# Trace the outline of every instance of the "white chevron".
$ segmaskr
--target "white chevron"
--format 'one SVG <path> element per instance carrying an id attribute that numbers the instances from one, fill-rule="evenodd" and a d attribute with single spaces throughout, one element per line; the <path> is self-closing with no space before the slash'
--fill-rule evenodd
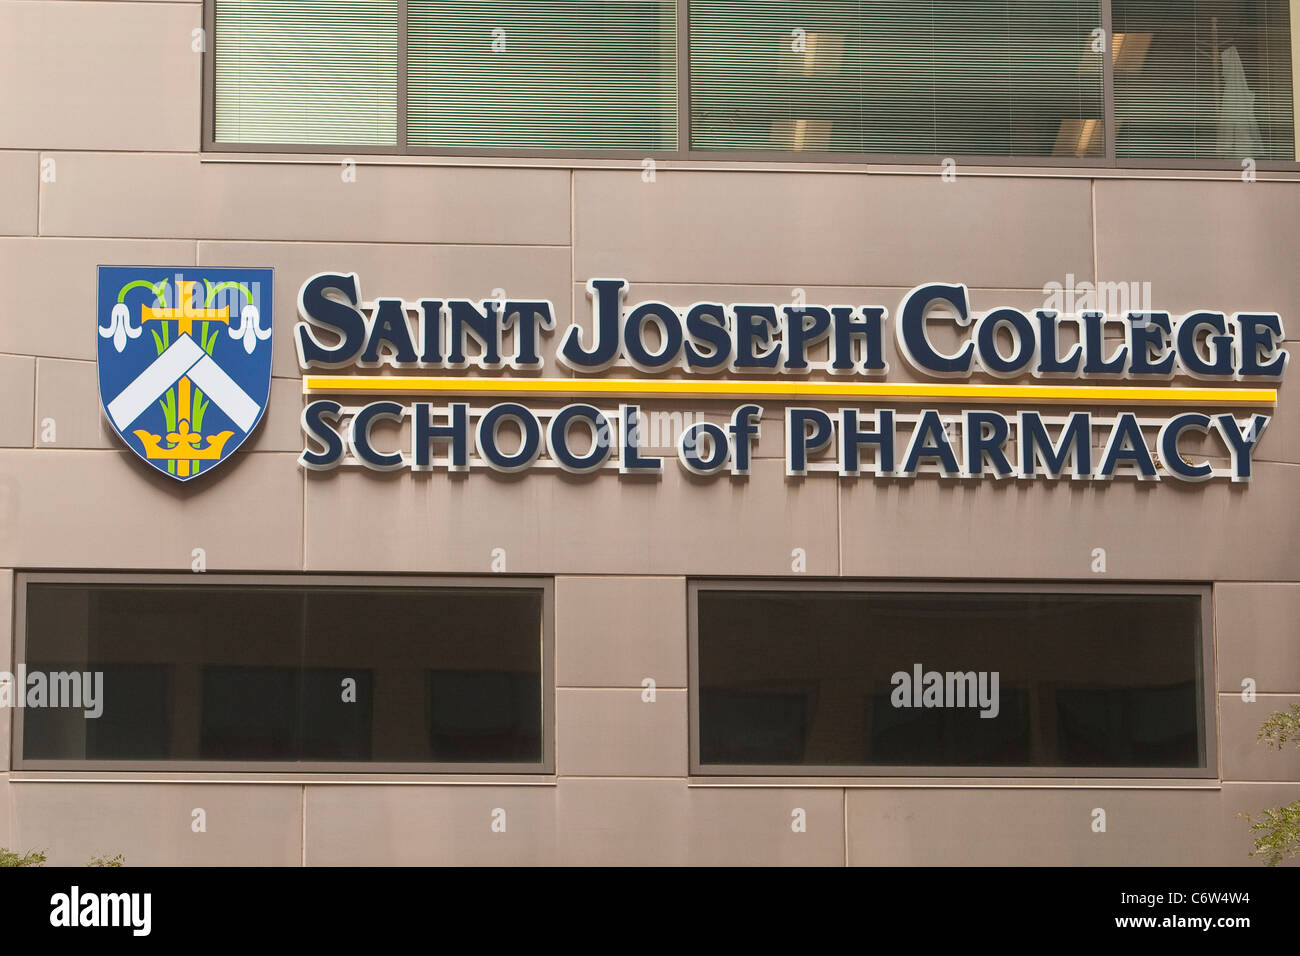
<path id="1" fill-rule="evenodd" d="M 260 406 L 203 351 L 190 335 L 183 333 L 132 382 L 107 405 L 108 414 L 119 431 L 124 431 L 155 401 L 186 374 L 242 431 L 249 431 L 260 413 Z"/>

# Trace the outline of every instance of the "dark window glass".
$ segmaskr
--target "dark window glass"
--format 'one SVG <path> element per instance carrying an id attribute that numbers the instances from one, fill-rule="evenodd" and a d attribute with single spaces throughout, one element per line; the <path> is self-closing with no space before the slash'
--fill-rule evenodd
<path id="1" fill-rule="evenodd" d="M 203 667 L 201 708 L 200 751 L 203 759 L 224 760 L 313 760 L 370 761 L 374 686 L 371 672 L 359 669 L 218 667 Z M 345 700 L 344 681 L 352 680 L 356 699 Z"/>
<path id="2" fill-rule="evenodd" d="M 750 692 L 725 688 L 716 688 L 701 696 L 701 725 L 710 729 L 702 739 L 702 760 L 706 763 L 797 763 L 802 760 L 807 733 L 806 721 L 810 710 L 809 693 L 793 689 Z"/>
<path id="3" fill-rule="evenodd" d="M 542 592 L 529 589 L 189 586 L 32 583 L 27 589 L 27 673 L 102 674 L 101 713 L 93 718 L 86 707 L 29 707 L 23 711 L 24 758 L 34 760 L 158 760 L 223 762 L 322 762 L 539 764 L 542 760 Z"/>
<path id="4" fill-rule="evenodd" d="M 171 715 L 168 708 L 168 667 L 163 664 L 105 664 L 97 668 L 103 674 L 101 687 L 113 687 L 114 707 L 103 709 L 97 718 L 86 719 L 87 706 L 94 709 L 95 702 L 82 696 L 83 707 L 32 708 L 24 711 L 24 754 L 30 759 L 56 759 L 85 747 L 86 751 L 118 754 L 122 759 L 153 760 L 166 758 L 171 736 Z M 82 672 L 83 663 L 54 662 L 38 659 L 25 665 L 28 673 Z"/>
<path id="5" fill-rule="evenodd" d="M 1291 47 L 1288 0 L 1113 0 L 1114 72 L 1117 154 L 1121 158 L 1209 158 L 1290 160 L 1294 158 Z"/>
<path id="6" fill-rule="evenodd" d="M 538 727 L 532 715 L 540 709 L 539 686 L 535 676 L 526 672 L 443 670 L 427 672 L 428 686 L 430 749 L 440 761 L 455 762 L 469 759 L 468 754 L 487 754 L 501 762 L 518 761 L 539 750 Z"/>
<path id="7" fill-rule="evenodd" d="M 701 590 L 698 595 L 699 754 L 702 765 L 757 765 L 801 767 L 986 767 L 1197 768 L 1205 766 L 1200 598 L 1194 594 L 878 593 Z"/>
<path id="8" fill-rule="evenodd" d="M 299 714 L 298 669 L 279 667 L 201 667 L 199 755 L 205 759 L 293 760 L 298 752 L 296 737 Z"/>

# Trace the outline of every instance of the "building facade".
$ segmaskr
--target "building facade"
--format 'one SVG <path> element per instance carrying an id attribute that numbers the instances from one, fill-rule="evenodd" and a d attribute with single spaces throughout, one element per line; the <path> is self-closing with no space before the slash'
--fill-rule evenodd
<path id="1" fill-rule="evenodd" d="M 1030 4 L 630 2 L 462 3 L 437 0 L 0 0 L 0 281 L 0 389 L 0 672 L 0 845 L 69 865 L 120 852 L 130 864 L 1257 864 L 1246 814 L 1300 800 L 1300 757 L 1256 740 L 1265 718 L 1300 702 L 1300 394 L 1285 372 L 1300 329 L 1300 181 L 1293 107 L 1293 3 L 1046 0 Z"/>

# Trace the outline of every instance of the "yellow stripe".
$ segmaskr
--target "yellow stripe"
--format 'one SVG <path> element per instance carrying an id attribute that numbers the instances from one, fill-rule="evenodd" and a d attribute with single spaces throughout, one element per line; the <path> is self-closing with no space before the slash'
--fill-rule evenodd
<path id="1" fill-rule="evenodd" d="M 552 395 L 566 398 L 603 396 L 744 399 L 883 399 L 950 402 L 1004 402 L 1061 403 L 1087 405 L 1124 404 L 1167 405 L 1275 405 L 1276 389 L 1137 386 L 982 385 L 974 384 L 884 383 L 853 381 L 771 381 L 616 379 L 519 379 L 401 376 L 351 376 L 307 375 L 303 377 L 303 393 L 401 395 L 468 395 L 489 394 L 507 396 Z"/>

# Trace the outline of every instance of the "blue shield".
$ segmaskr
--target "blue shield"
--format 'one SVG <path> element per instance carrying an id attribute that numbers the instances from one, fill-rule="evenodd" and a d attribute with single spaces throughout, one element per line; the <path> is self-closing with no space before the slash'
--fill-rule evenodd
<path id="1" fill-rule="evenodd" d="M 269 398 L 272 363 L 272 269 L 101 266 L 98 271 L 97 356 L 99 391 L 104 412 L 123 441 L 142 459 L 165 475 L 184 482 L 211 471 L 239 448 L 260 422 Z"/>

